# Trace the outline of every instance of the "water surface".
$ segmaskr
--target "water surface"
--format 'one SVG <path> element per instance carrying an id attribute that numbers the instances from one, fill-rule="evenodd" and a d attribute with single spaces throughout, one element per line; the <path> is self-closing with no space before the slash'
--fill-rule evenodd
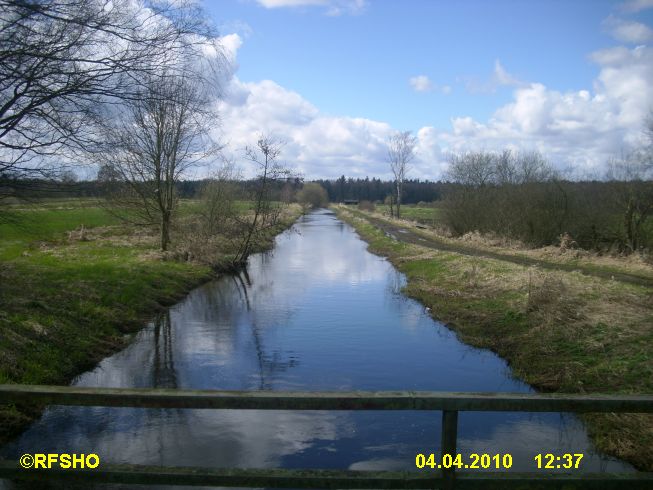
<path id="1" fill-rule="evenodd" d="M 450 330 L 431 318 L 423 306 L 400 293 L 406 279 L 386 260 L 370 253 L 352 228 L 324 209 L 301 218 L 293 228 L 277 237 L 275 249 L 251 257 L 246 273 L 218 279 L 199 288 L 143 329 L 128 348 L 102 361 L 95 369 L 78 377 L 73 384 L 80 386 L 123 387 L 152 387 L 243 390 L 417 390 L 532 392 L 529 386 L 513 378 L 505 362 L 490 352 L 463 345 Z M 103 462 L 187 466 L 383 469 L 414 469 L 415 454 L 439 452 L 441 412 L 348 412 L 175 410 L 87 407 L 49 407 L 39 421 L 0 453 L 15 460 L 23 453 L 44 452 L 97 453 Z M 579 419 L 569 414 L 553 414 L 462 412 L 459 417 L 458 446 L 460 453 L 511 453 L 515 470 L 536 471 L 533 458 L 536 453 L 584 453 L 582 471 L 630 471 L 630 466 L 596 454 Z"/>

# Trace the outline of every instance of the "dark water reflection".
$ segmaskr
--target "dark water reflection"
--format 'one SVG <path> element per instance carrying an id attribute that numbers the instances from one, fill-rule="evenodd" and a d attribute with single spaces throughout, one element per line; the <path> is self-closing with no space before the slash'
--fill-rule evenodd
<path id="1" fill-rule="evenodd" d="M 205 284 L 140 332 L 133 344 L 79 377 L 74 384 L 81 386 L 267 390 L 427 390 L 529 392 L 531 388 L 513 378 L 505 362 L 490 352 L 462 345 L 449 330 L 433 320 L 420 304 L 400 294 L 405 279 L 387 261 L 367 252 L 366 246 L 351 229 L 325 210 L 303 217 L 293 229 L 278 237 L 275 250 L 252 257 L 247 272 Z M 382 469 L 413 469 L 416 453 L 439 452 L 440 413 L 398 412 L 329 412 L 172 410 L 87 407 L 50 407 L 39 421 L 0 454 L 16 459 L 23 453 L 41 452 L 98 453 L 103 462 L 144 464 L 255 467 Z M 515 470 L 534 471 L 533 456 L 540 452 L 585 453 L 582 470 L 629 471 L 629 466 L 594 453 L 580 422 L 569 414 L 488 413 L 461 413 L 459 423 L 459 452 L 512 453 Z"/>

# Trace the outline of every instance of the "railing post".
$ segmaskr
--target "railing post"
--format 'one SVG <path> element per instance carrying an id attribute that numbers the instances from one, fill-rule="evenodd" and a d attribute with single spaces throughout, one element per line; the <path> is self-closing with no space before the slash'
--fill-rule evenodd
<path id="1" fill-rule="evenodd" d="M 457 428 L 458 422 L 458 410 L 443 410 L 442 419 L 441 455 L 442 459 L 446 453 L 451 455 L 451 461 L 455 460 L 456 454 Z M 442 468 L 443 482 L 443 490 L 453 490 L 455 483 L 455 466 L 451 465 L 450 468 Z"/>

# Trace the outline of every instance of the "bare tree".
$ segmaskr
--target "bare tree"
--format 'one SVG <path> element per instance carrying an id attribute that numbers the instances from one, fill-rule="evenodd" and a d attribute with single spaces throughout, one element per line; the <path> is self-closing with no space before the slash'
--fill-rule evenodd
<path id="1" fill-rule="evenodd" d="M 199 42 L 212 32 L 194 6 L 182 0 L 169 4 L 163 1 L 141 3 L 128 0 L 0 0 L 0 175 L 19 177 L 49 177 L 56 168 L 48 156 L 57 155 L 57 168 L 65 161 L 64 151 L 73 152 L 86 149 L 92 140 L 97 107 L 140 96 L 142 75 L 155 72 L 163 63 L 169 63 L 175 52 L 187 42 Z"/>
<path id="2" fill-rule="evenodd" d="M 557 178 L 552 166 L 537 152 L 512 153 L 509 149 L 498 153 L 480 151 L 451 155 L 447 177 L 455 183 L 449 192 L 444 207 L 446 217 L 451 230 L 459 234 L 470 231 L 493 232 L 538 244 L 549 243 L 564 231 L 563 227 L 568 213 L 567 195 Z"/>
<path id="3" fill-rule="evenodd" d="M 213 92 L 203 82 L 202 77 L 189 68 L 187 73 L 151 77 L 143 88 L 139 98 L 129 99 L 121 107 L 121 115 L 108 118 L 103 132 L 105 143 L 102 151 L 98 153 L 104 164 L 112 169 L 111 175 L 119 175 L 119 181 L 110 197 L 112 203 L 118 210 L 125 211 L 123 217 L 144 225 L 158 224 L 160 231 L 160 245 L 162 250 L 166 250 L 170 241 L 170 225 L 177 206 L 176 184 L 190 168 L 216 154 L 220 148 L 211 138 L 209 132 L 217 117 L 214 111 L 215 99 Z"/>
<path id="4" fill-rule="evenodd" d="M 242 227 L 239 220 L 241 191 L 240 180 L 240 174 L 232 161 L 225 160 L 219 168 L 211 173 L 209 178 L 204 180 L 199 190 L 199 200 L 194 208 L 195 212 L 176 223 L 174 229 L 179 231 L 180 239 L 175 241 L 175 255 L 179 257 L 208 265 L 220 270 L 231 265 L 229 258 L 229 253 L 234 251 L 238 244 L 238 239 L 241 235 Z"/>
<path id="5" fill-rule="evenodd" d="M 260 135 L 256 147 L 247 147 L 245 151 L 247 159 L 258 167 L 258 173 L 252 182 L 250 199 L 253 203 L 252 213 L 244 223 L 244 229 L 241 242 L 234 260 L 234 265 L 241 265 L 246 261 L 252 251 L 253 245 L 258 235 L 276 224 L 283 203 L 273 201 L 273 191 L 275 185 L 282 181 L 287 181 L 291 176 L 290 170 L 279 162 L 279 158 L 283 146 L 282 142 L 271 136 Z"/>
<path id="6" fill-rule="evenodd" d="M 497 160 L 496 155 L 488 152 L 478 151 L 480 152 L 469 152 L 461 154 L 451 154 L 449 160 L 449 167 L 447 173 L 447 178 L 452 181 L 470 187 L 475 188 L 482 187 L 490 183 L 495 177 L 497 173 Z M 502 176 L 507 179 L 512 179 L 515 172 L 512 162 L 503 155 L 502 156 L 500 170 Z"/>
<path id="7" fill-rule="evenodd" d="M 396 195 L 396 214 L 399 219 L 400 216 L 400 210 L 403 186 L 404 181 L 410 169 L 409 164 L 414 157 L 414 149 L 417 142 L 417 138 L 413 136 L 409 130 L 404 132 L 399 132 L 391 136 L 388 140 L 388 159 L 391 170 L 394 176 Z"/>
<path id="8" fill-rule="evenodd" d="M 605 178 L 609 181 L 615 203 L 622 213 L 622 229 L 620 241 L 627 251 L 634 252 L 644 245 L 646 234 L 646 224 L 653 212 L 653 161 L 653 113 L 652 111 L 644 121 L 644 133 L 646 140 L 642 146 L 618 158 L 610 159 Z"/>
<path id="9" fill-rule="evenodd" d="M 210 239 L 219 234 L 224 234 L 228 236 L 234 236 L 237 232 L 234 225 L 238 212 L 236 204 L 238 193 L 238 182 L 242 177 L 232 161 L 226 161 L 202 186 L 200 192 L 200 229 L 198 234 L 205 239 Z"/>
<path id="10" fill-rule="evenodd" d="M 634 252 L 638 250 L 643 240 L 645 223 L 653 213 L 653 183 L 649 180 L 651 175 L 651 168 L 649 162 L 641 156 L 643 152 L 636 152 L 618 159 L 613 159 L 609 162 L 606 177 L 611 183 L 613 198 L 616 204 L 622 213 L 623 227 L 623 236 L 622 241 L 627 251 Z"/>

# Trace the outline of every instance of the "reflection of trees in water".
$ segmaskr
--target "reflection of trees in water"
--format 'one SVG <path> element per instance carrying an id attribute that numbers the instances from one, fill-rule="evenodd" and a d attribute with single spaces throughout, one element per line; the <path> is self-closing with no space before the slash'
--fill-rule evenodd
<path id="1" fill-rule="evenodd" d="M 248 312 L 252 310 L 249 297 L 248 288 L 252 286 L 251 279 L 245 268 L 243 271 L 237 274 L 232 275 L 231 277 L 240 296 L 243 301 Z"/>
<path id="2" fill-rule="evenodd" d="M 153 341 L 153 358 L 151 386 L 155 387 L 170 388 L 178 388 L 177 374 L 175 369 L 172 327 L 170 316 L 170 311 L 167 310 L 157 316 L 154 322 Z"/>
<path id="3" fill-rule="evenodd" d="M 257 353 L 259 361 L 260 373 L 260 377 L 259 390 L 272 390 L 273 386 L 273 382 L 276 374 L 284 373 L 289 369 L 298 365 L 299 364 L 299 360 L 293 356 L 292 352 L 287 353 L 289 356 L 288 360 L 284 358 L 285 354 L 278 351 L 273 352 L 271 356 L 264 354 L 261 350 L 257 349 Z"/>
<path id="4" fill-rule="evenodd" d="M 191 321 L 200 321 L 207 324 L 217 324 L 226 317 L 237 310 L 237 305 L 234 304 L 234 297 L 233 286 L 223 278 L 215 281 L 210 282 L 191 292 L 183 302 L 177 307 L 172 307 L 176 310 L 173 315 L 176 322 L 183 321 L 187 318 Z"/>
<path id="5" fill-rule="evenodd" d="M 295 366 L 299 363 L 298 359 L 292 357 L 284 360 L 282 352 L 276 351 L 270 355 L 266 353 L 261 337 L 261 327 L 255 316 L 251 316 L 250 322 L 259 371 L 259 390 L 268 390 L 272 389 L 275 374 L 282 373 Z M 232 278 L 248 312 L 252 311 L 248 290 L 253 286 L 251 278 L 245 268 L 240 273 L 233 275 Z"/>
<path id="6" fill-rule="evenodd" d="M 164 388 L 175 389 L 179 388 L 178 375 L 175 365 L 175 355 L 174 332 L 169 308 L 155 317 L 152 338 L 152 347 L 153 353 L 151 371 L 151 386 L 157 388 Z M 142 416 L 149 421 L 142 424 L 150 427 L 148 435 L 142 443 L 148 447 L 154 448 L 157 454 L 159 464 L 166 464 L 166 452 L 181 438 L 187 437 L 187 433 L 183 428 L 187 426 L 188 420 L 188 413 L 181 409 L 161 409 L 142 410 Z"/>
<path id="7" fill-rule="evenodd" d="M 404 297 L 402 293 L 402 288 L 406 285 L 405 279 L 402 273 L 397 270 L 393 268 L 389 268 L 387 278 L 386 291 L 391 295 Z"/>
<path id="8" fill-rule="evenodd" d="M 141 454 L 144 447 L 150 448 L 149 452 L 155 451 L 160 462 L 165 462 L 165 454 L 179 440 L 187 435 L 186 426 L 187 412 L 180 409 L 158 409 L 91 407 L 73 407 L 60 407 L 55 412 L 46 412 L 43 419 L 25 434 L 25 447 L 53 446 L 49 452 L 59 452 L 57 440 L 63 435 L 70 448 L 74 448 L 75 452 L 98 453 L 103 461 L 120 460 L 128 453 Z M 152 335 L 148 340 L 148 354 L 139 366 L 130 364 L 124 368 L 135 371 L 131 378 L 136 379 L 140 377 L 148 387 L 178 388 L 178 374 L 175 366 L 173 329 L 169 309 L 157 316 L 153 323 Z M 129 488 L 121 486 L 97 486 L 87 483 L 43 481 L 39 482 L 14 482 L 4 485 L 0 481 L 0 490 L 16 490 L 31 489 L 44 490 L 110 488 Z M 137 427 L 149 427 L 146 433 L 139 433 L 137 441 L 128 434 Z"/>

